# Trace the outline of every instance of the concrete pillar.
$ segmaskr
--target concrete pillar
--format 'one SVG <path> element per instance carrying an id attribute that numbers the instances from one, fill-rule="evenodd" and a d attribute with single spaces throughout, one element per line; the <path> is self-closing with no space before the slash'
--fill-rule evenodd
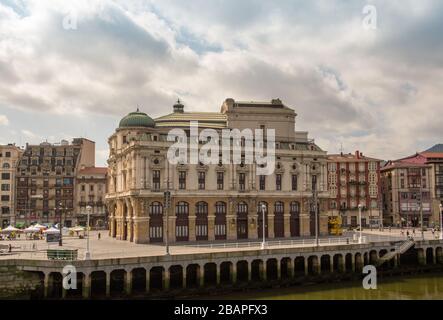
<path id="1" fill-rule="evenodd" d="M 106 273 L 106 297 L 109 297 L 110 296 L 111 280 L 111 271 L 107 272 Z"/>
<path id="2" fill-rule="evenodd" d="M 235 261 L 233 262 L 232 262 L 231 266 L 231 270 L 230 274 L 231 278 L 231 282 L 232 284 L 236 284 L 237 282 L 237 262 Z"/>
<path id="3" fill-rule="evenodd" d="M 309 273 L 309 257 L 304 257 L 304 267 L 305 275 L 306 277 Z"/>
<path id="4" fill-rule="evenodd" d="M 433 252 L 433 264 L 437 264 L 436 249 L 437 248 L 432 248 Z"/>
<path id="5" fill-rule="evenodd" d="M 199 268 L 199 285 L 200 287 L 204 287 L 205 282 L 203 281 L 205 280 L 204 277 L 205 272 L 204 269 L 204 265 L 200 265 Z"/>
<path id="6" fill-rule="evenodd" d="M 275 238 L 274 229 L 274 219 L 275 215 L 268 212 L 268 238 L 272 239 Z M 269 207 L 268 210 L 270 209 Z"/>
<path id="7" fill-rule="evenodd" d="M 425 249 L 418 249 L 417 256 L 419 265 L 426 265 L 426 253 Z"/>
<path id="8" fill-rule="evenodd" d="M 44 298 L 47 298 L 48 297 L 49 287 L 49 273 L 44 273 Z"/>
<path id="9" fill-rule="evenodd" d="M 248 282 L 251 282 L 252 280 L 252 262 L 248 261 L 247 260 L 248 276 Z"/>
<path id="10" fill-rule="evenodd" d="M 281 280 L 281 260 L 277 259 L 277 279 L 280 280 Z"/>
<path id="11" fill-rule="evenodd" d="M 334 256 L 331 257 L 330 255 L 330 272 L 333 273 L 334 271 Z"/>
<path id="12" fill-rule="evenodd" d="M 88 272 L 87 274 L 84 274 L 82 288 L 82 297 L 85 299 L 89 299 L 91 294 L 91 276 Z"/>
<path id="13" fill-rule="evenodd" d="M 394 268 L 397 268 L 398 266 L 398 262 L 399 258 L 398 260 L 398 254 L 396 254 L 393 259 L 394 263 Z"/>
<path id="14" fill-rule="evenodd" d="M 339 258 L 338 262 L 339 272 L 344 273 L 345 273 L 346 269 L 345 271 L 345 262 L 346 256 L 342 255 Z"/>
<path id="15" fill-rule="evenodd" d="M 290 279 L 294 278 L 294 262 L 292 258 L 291 257 L 288 261 L 287 259 L 287 265 L 288 275 Z"/>
<path id="16" fill-rule="evenodd" d="M 146 270 L 146 288 L 145 292 L 147 293 L 150 292 L 150 270 L 148 267 Z"/>
<path id="17" fill-rule="evenodd" d="M 355 259 L 356 259 L 354 254 L 352 254 L 351 262 L 352 266 L 352 272 L 355 272 L 356 270 L 356 263 Z"/>
<path id="18" fill-rule="evenodd" d="M 189 241 L 196 241 L 195 224 L 196 220 L 196 216 L 194 215 L 189 215 L 188 220 L 189 218 Z"/>
<path id="19" fill-rule="evenodd" d="M 132 292 L 132 279 L 133 275 L 131 270 L 127 270 L 125 274 L 125 293 L 126 295 L 130 295 Z"/>
<path id="20" fill-rule="evenodd" d="M 261 266 L 262 266 L 261 273 L 261 277 L 263 281 L 267 281 L 267 264 L 266 260 L 263 260 Z"/>
<path id="21" fill-rule="evenodd" d="M 165 269 L 162 273 L 163 281 L 163 289 L 166 291 L 168 291 L 170 286 L 170 274 L 169 269 Z"/>
<path id="22" fill-rule="evenodd" d="M 313 265 L 316 265 L 316 268 L 313 269 L 316 269 L 316 272 L 319 276 L 321 273 L 321 257 L 318 257 L 317 255 L 317 259 L 313 260 L 316 261 L 316 264 Z"/>
<path id="23" fill-rule="evenodd" d="M 216 264 L 216 286 L 220 286 L 221 280 L 221 264 Z"/>
<path id="24" fill-rule="evenodd" d="M 187 282 L 186 284 L 187 276 L 187 269 L 188 268 L 184 267 L 182 269 L 182 288 L 186 289 L 186 288 Z"/>
<path id="25" fill-rule="evenodd" d="M 213 215 L 209 215 L 208 218 L 208 240 L 210 241 L 214 241 L 215 239 L 215 216 Z"/>

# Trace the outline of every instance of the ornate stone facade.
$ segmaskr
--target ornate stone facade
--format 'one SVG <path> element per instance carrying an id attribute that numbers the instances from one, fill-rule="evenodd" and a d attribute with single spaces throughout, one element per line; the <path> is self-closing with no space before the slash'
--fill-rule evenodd
<path id="1" fill-rule="evenodd" d="M 315 219 L 312 187 L 316 186 L 320 213 L 318 221 L 320 234 L 325 235 L 328 231 L 327 155 L 313 141 L 307 138 L 307 132 L 294 132 L 296 113 L 277 99 L 270 102 L 239 102 L 228 98 L 223 104 L 220 113 L 198 112 L 184 112 L 184 106 L 179 103 L 174 106 L 174 112 L 153 121 L 144 113 L 137 111 L 126 116 L 109 140 L 110 154 L 108 161 L 108 191 L 106 198 L 109 214 L 110 234 L 118 239 L 141 243 L 164 242 L 168 224 L 169 242 L 203 241 L 249 239 L 261 239 L 263 230 L 263 214 L 261 204 L 265 204 L 265 232 L 267 239 L 315 236 Z M 167 141 L 168 132 L 174 128 L 189 129 L 190 121 L 199 121 L 199 129 L 211 128 L 218 131 L 222 129 L 276 129 L 275 173 L 265 176 L 257 175 L 257 164 L 171 164 L 166 157 L 172 142 Z M 171 194 L 171 205 L 168 210 L 164 205 L 164 193 L 167 189 Z"/>

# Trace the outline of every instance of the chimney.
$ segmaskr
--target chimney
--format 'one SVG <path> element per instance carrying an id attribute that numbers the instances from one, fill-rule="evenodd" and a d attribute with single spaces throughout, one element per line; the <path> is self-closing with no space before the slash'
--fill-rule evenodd
<path id="1" fill-rule="evenodd" d="M 360 159 L 360 153 L 357 149 L 357 151 L 355 151 L 355 155 L 357 159 Z"/>

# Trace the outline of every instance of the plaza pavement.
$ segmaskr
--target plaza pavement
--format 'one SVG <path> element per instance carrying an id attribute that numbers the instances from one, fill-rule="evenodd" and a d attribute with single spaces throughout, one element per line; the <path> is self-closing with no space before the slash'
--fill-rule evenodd
<path id="1" fill-rule="evenodd" d="M 149 256 L 160 256 L 165 254 L 165 246 L 152 244 L 136 244 L 125 241 L 117 240 L 108 236 L 108 231 L 100 231 L 101 239 L 99 240 L 97 231 L 92 231 L 90 237 L 90 250 L 92 259 L 123 258 Z M 46 243 L 45 240 L 26 240 L 22 234 L 20 239 L 10 241 L 8 240 L 0 241 L 0 249 L 4 253 L 0 254 L 0 259 L 46 259 L 46 249 L 60 249 L 57 243 Z M 190 243 L 179 245 L 175 244 L 170 246 L 170 255 L 200 253 L 223 252 L 254 250 L 260 249 L 260 240 L 237 242 Z M 367 242 L 374 242 L 406 239 L 406 235 L 401 235 L 400 229 L 396 229 L 380 231 L 378 230 L 363 230 L 362 235 L 367 237 Z M 310 238 L 309 239 L 279 240 L 268 240 L 268 247 L 273 248 L 314 247 L 314 239 Z M 76 237 L 63 237 L 63 248 L 68 249 L 78 249 L 78 258 L 83 260 L 86 250 L 87 244 L 87 240 Z M 352 240 L 354 232 L 350 231 L 339 237 L 320 237 L 320 246 L 328 245 L 347 244 L 346 239 Z M 425 233 L 425 239 L 435 239 L 435 235 L 439 234 L 432 235 L 431 230 Z M 416 229 L 415 240 L 421 240 L 421 233 Z M 12 244 L 12 253 L 7 253 L 6 247 Z M 412 236 L 412 229 L 410 233 Z"/>

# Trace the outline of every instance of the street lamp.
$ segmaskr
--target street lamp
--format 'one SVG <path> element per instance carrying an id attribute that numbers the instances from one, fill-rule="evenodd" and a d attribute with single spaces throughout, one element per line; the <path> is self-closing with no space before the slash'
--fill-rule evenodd
<path id="1" fill-rule="evenodd" d="M 89 234 L 90 216 L 91 210 L 92 212 L 92 208 L 89 204 L 86 208 L 87 212 L 87 227 L 86 225 L 87 231 L 87 248 L 85 254 L 85 260 L 89 260 L 90 259 L 90 255 Z"/>
<path id="2" fill-rule="evenodd" d="M 363 205 L 361 204 L 358 205 L 359 217 L 359 226 L 360 226 L 358 243 L 362 243 L 362 213 Z"/>
<path id="3" fill-rule="evenodd" d="M 265 204 L 262 203 L 261 207 L 262 211 L 262 229 L 263 234 L 261 235 L 263 236 L 262 239 L 261 248 L 262 250 L 265 249 L 265 212 L 266 208 Z"/>
<path id="4" fill-rule="evenodd" d="M 440 202 L 439 206 L 440 212 L 439 210 L 440 216 L 439 216 L 440 218 L 440 240 L 443 240 L 443 206 Z"/>

